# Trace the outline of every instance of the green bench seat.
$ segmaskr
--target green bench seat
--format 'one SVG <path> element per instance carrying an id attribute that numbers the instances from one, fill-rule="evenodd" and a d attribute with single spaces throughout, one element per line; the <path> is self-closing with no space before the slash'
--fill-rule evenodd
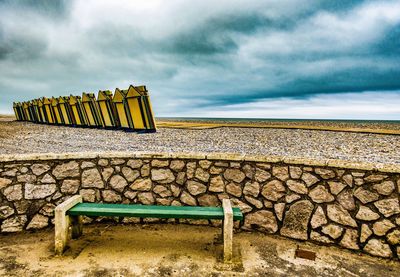
<path id="1" fill-rule="evenodd" d="M 76 216 L 84 215 L 87 216 L 133 217 L 148 218 L 166 218 L 189 219 L 211 219 L 224 220 L 224 212 L 222 207 L 204 207 L 182 206 L 165 206 L 143 205 L 121 204 L 109 204 L 87 203 L 78 203 L 66 212 L 67 215 Z M 233 220 L 243 220 L 243 216 L 239 208 L 232 208 L 233 212 Z"/>
<path id="2" fill-rule="evenodd" d="M 83 227 L 82 216 L 98 216 L 121 217 L 158 218 L 166 219 L 166 218 L 189 219 L 203 219 L 222 220 L 223 254 L 224 258 L 224 262 L 231 262 L 233 254 L 233 230 L 234 226 L 233 221 L 236 220 L 243 221 L 243 215 L 239 208 L 233 208 L 229 199 L 222 199 L 222 207 L 175 206 L 160 206 L 148 205 L 126 204 L 88 203 L 83 203 L 82 196 L 75 195 L 58 205 L 55 209 L 55 254 L 62 255 L 68 243 L 69 238 L 77 238 L 81 236 Z"/>

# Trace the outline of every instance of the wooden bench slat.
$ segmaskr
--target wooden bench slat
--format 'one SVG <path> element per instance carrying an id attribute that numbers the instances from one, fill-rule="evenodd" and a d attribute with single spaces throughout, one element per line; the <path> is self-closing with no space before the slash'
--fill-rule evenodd
<path id="1" fill-rule="evenodd" d="M 104 216 L 130 217 L 155 218 L 175 218 L 198 219 L 224 219 L 223 207 L 209 207 L 175 206 L 165 206 L 143 205 L 117 204 L 79 203 L 67 211 L 68 215 Z M 243 220 L 243 216 L 239 208 L 233 208 L 233 216 L 234 220 Z"/>

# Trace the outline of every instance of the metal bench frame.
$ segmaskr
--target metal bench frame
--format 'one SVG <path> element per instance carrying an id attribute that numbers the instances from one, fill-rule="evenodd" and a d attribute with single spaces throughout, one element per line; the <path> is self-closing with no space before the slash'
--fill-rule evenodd
<path id="1" fill-rule="evenodd" d="M 82 220 L 82 215 L 69 215 L 68 211 L 76 205 L 83 202 L 81 197 L 83 196 L 77 195 L 70 198 L 56 207 L 55 210 L 55 251 L 56 255 L 62 255 L 68 243 L 70 237 L 74 239 L 81 236 L 83 227 Z M 223 241 L 223 258 L 225 263 L 231 262 L 233 257 L 233 227 L 234 213 L 229 199 L 222 199 L 223 215 L 222 233 Z M 180 207 L 173 207 L 178 209 Z"/>

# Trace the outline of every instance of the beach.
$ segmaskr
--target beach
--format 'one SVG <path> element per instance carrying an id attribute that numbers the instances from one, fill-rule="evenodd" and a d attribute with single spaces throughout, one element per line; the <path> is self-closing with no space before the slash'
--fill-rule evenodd
<path id="1" fill-rule="evenodd" d="M 176 121 L 158 120 L 159 127 L 156 133 L 146 133 L 142 134 L 125 132 L 120 130 L 108 130 L 45 125 L 14 121 L 7 117 L 2 117 L 0 124 L 0 139 L 1 143 L 0 154 L 56 153 L 73 152 L 142 151 L 180 153 L 190 152 L 211 153 L 228 153 L 254 155 L 274 155 L 282 157 L 314 159 L 318 160 L 335 159 L 348 161 L 393 164 L 400 164 L 400 135 L 395 135 L 374 133 L 361 131 L 370 129 L 395 131 L 399 124 L 371 123 L 347 123 L 346 127 L 343 122 L 323 122 L 319 125 L 314 121 L 310 121 L 311 129 L 296 129 L 296 122 L 282 121 L 278 124 L 287 124 L 289 128 L 275 128 L 271 126 L 252 126 L 252 122 L 242 123 L 244 127 L 232 127 L 204 126 L 204 121 L 181 121 L 177 126 Z M 339 128 L 339 131 L 333 131 L 328 128 Z M 349 128 L 358 129 L 353 133 Z M 202 126 L 193 126 L 193 122 Z M 308 122 L 301 122 L 302 126 Z"/>
<path id="2" fill-rule="evenodd" d="M 273 234 L 292 239 L 294 244 L 283 243 L 290 251 L 289 255 L 294 262 L 300 261 L 295 254 L 297 246 L 301 247 L 311 242 L 331 247 L 337 246 L 364 254 L 395 260 L 399 258 L 399 219 L 400 209 L 398 196 L 400 185 L 400 136 L 385 123 L 376 124 L 373 131 L 366 122 L 361 125 L 343 126 L 330 121 L 328 125 L 298 126 L 285 122 L 287 128 L 270 126 L 267 121 L 260 124 L 248 124 L 236 121 L 219 121 L 206 123 L 199 121 L 159 121 L 157 132 L 142 133 L 90 128 L 81 128 L 18 122 L 8 118 L 0 122 L 0 191 L 2 202 L 1 234 L 15 233 L 33 230 L 50 230 L 54 223 L 54 208 L 73 196 L 86 203 L 155 205 L 166 206 L 219 207 L 226 198 L 242 213 L 242 222 L 231 223 L 235 231 L 235 241 L 239 242 L 243 257 L 236 253 L 237 264 L 243 263 L 244 276 L 251 276 L 254 269 L 249 263 L 260 264 L 258 256 L 246 251 L 246 241 L 241 239 L 241 234 L 249 233 L 251 244 L 257 245 L 256 235 L 260 234 L 260 241 L 265 241 Z M 136 226 L 157 223 L 172 223 L 180 240 L 185 232 L 181 224 L 189 223 L 220 227 L 214 220 L 201 217 L 193 222 L 187 221 L 189 217 L 160 221 L 155 218 L 136 219 L 112 214 L 111 226 L 132 223 Z M 112 249 L 111 244 L 101 244 L 101 238 L 91 239 L 86 233 L 71 247 L 81 261 L 79 271 L 97 270 L 98 266 L 89 269 L 88 257 L 97 244 L 102 258 L 105 249 Z M 0 268 L 21 263 L 28 270 L 35 268 L 28 263 L 30 256 L 16 260 L 6 256 L 0 258 L 6 261 Z M 33 257 L 52 257 L 52 240 L 47 237 L 43 246 L 47 254 L 36 252 Z M 150 247 L 143 252 L 152 253 L 162 244 L 146 234 L 145 244 Z M 136 269 L 128 268 L 126 272 L 144 271 L 157 265 L 134 262 Z M 114 265 L 104 262 L 106 271 L 125 270 L 123 264 Z M 121 230 L 121 244 L 132 235 L 130 226 Z M 208 265 L 218 267 L 218 259 L 211 255 Z M 380 264 L 380 260 L 376 260 L 368 267 L 370 271 Z M 266 263 L 279 263 L 279 257 L 273 256 Z M 323 255 L 315 250 L 317 265 Z M 58 260 L 51 258 L 48 265 L 53 267 Z M 129 250 L 121 248 L 114 257 Z M 179 253 L 179 249 L 172 245 L 172 253 Z M 182 266 L 187 268 L 191 262 L 184 261 Z M 260 255 L 270 256 L 263 248 Z M 102 215 L 94 222 L 104 222 Z M 129 245 L 139 246 L 134 241 L 128 241 Z M 93 218 L 86 218 L 85 223 L 93 222 Z M 199 257 L 200 265 L 205 266 L 203 259 Z M 356 269 L 356 275 L 366 275 Z M 43 270 L 47 265 L 42 264 L 38 269 Z M 262 276 L 270 272 L 262 269 Z M 218 249 L 211 249 L 211 253 L 216 254 Z M 58 261 L 65 262 L 69 259 L 65 257 Z M 210 238 L 203 243 L 212 243 Z M 89 241 L 79 246 L 84 239 Z M 321 265 L 326 269 L 331 265 Z"/>

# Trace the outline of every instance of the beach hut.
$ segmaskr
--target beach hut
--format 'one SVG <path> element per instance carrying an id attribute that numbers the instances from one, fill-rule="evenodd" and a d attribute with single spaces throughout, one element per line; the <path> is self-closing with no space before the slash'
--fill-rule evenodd
<path id="1" fill-rule="evenodd" d="M 29 104 L 28 102 L 24 102 L 22 103 L 23 111 L 27 122 L 28 121 L 32 121 L 31 113 L 30 112 L 29 108 Z"/>
<path id="2" fill-rule="evenodd" d="M 116 107 L 121 127 L 126 130 L 137 131 L 155 131 L 156 128 L 150 102 L 147 91 L 145 86 L 135 87 L 131 85 L 127 90 L 121 90 L 117 88 L 114 95 L 113 101 Z"/>
<path id="3" fill-rule="evenodd" d="M 27 121 L 28 120 L 24 109 L 24 102 L 19 102 L 20 109 L 21 113 L 21 117 L 23 121 Z"/>
<path id="4" fill-rule="evenodd" d="M 25 121 L 29 121 L 29 115 L 27 114 L 27 110 L 25 108 L 25 102 L 21 102 L 21 110 L 24 122 Z"/>
<path id="5" fill-rule="evenodd" d="M 20 112 L 22 122 L 23 121 L 27 121 L 27 117 L 23 108 L 23 101 L 22 103 L 20 102 L 17 103 L 18 109 Z"/>
<path id="6" fill-rule="evenodd" d="M 23 101 L 25 102 L 22 102 L 22 110 L 24 114 L 25 120 L 26 121 L 30 121 L 30 117 L 29 114 L 27 101 Z"/>
<path id="7" fill-rule="evenodd" d="M 138 86 L 134 88 L 136 88 L 142 96 L 141 95 L 141 100 L 140 102 L 144 113 L 146 128 L 149 131 L 156 131 L 156 125 L 154 116 L 150 99 L 150 96 L 148 91 L 145 86 Z"/>
<path id="8" fill-rule="evenodd" d="M 62 125 L 64 124 L 64 122 L 61 111 L 60 112 L 59 102 L 57 98 L 52 97 L 51 102 L 51 106 L 53 111 L 55 122 L 55 124 Z"/>
<path id="9" fill-rule="evenodd" d="M 17 103 L 15 102 L 13 102 L 13 109 L 15 116 L 16 120 L 19 121 L 20 121 L 20 117 L 17 107 Z"/>
<path id="10" fill-rule="evenodd" d="M 49 98 L 43 97 L 43 105 L 44 111 L 46 115 L 48 125 L 49 124 L 56 124 L 56 121 L 53 109 L 51 104 L 51 100 Z"/>
<path id="11" fill-rule="evenodd" d="M 146 123 L 145 116 L 142 105 L 142 96 L 136 88 L 131 85 L 130 86 L 126 95 L 127 110 L 129 115 L 131 119 L 130 123 L 133 124 L 129 127 L 132 129 L 138 130 L 142 130 L 146 129 Z"/>
<path id="12" fill-rule="evenodd" d="M 24 110 L 25 110 L 28 117 L 27 116 L 28 120 L 28 121 L 33 122 L 34 120 L 31 108 L 31 104 L 30 101 L 26 101 L 25 104 Z"/>
<path id="13" fill-rule="evenodd" d="M 26 104 L 26 110 L 29 115 L 29 121 L 32 122 L 34 121 L 33 114 L 32 115 L 31 105 L 30 101 L 27 101 Z"/>
<path id="14" fill-rule="evenodd" d="M 17 121 L 23 121 L 24 119 L 21 103 L 19 102 L 14 102 L 13 104 L 13 108 Z"/>
<path id="15" fill-rule="evenodd" d="M 58 98 L 58 100 L 59 110 L 61 114 L 65 125 L 74 125 L 74 121 L 72 117 L 71 111 L 69 103 L 69 97 L 64 97 L 62 96 Z"/>
<path id="16" fill-rule="evenodd" d="M 40 123 L 48 123 L 48 121 L 45 109 L 44 108 L 43 98 L 38 98 L 40 99 L 37 99 L 38 110 L 40 115 Z"/>
<path id="17" fill-rule="evenodd" d="M 30 100 L 28 106 L 29 104 L 29 110 L 31 114 L 31 116 L 32 122 L 36 123 L 40 120 L 38 120 L 37 108 L 36 110 L 37 106 L 37 102 L 36 104 L 35 100 Z"/>
<path id="18" fill-rule="evenodd" d="M 14 102 L 13 104 L 13 108 L 16 118 L 18 121 L 22 121 L 24 120 L 23 116 L 22 109 L 20 102 Z"/>
<path id="19" fill-rule="evenodd" d="M 102 127 L 103 125 L 100 114 L 97 102 L 96 101 L 95 95 L 92 93 L 83 93 L 82 96 L 82 102 L 84 110 L 87 116 L 88 121 L 88 125 L 91 127 Z"/>
<path id="20" fill-rule="evenodd" d="M 22 102 L 18 103 L 18 104 L 21 115 L 21 119 L 24 121 L 28 121 L 28 115 L 27 115 L 25 110 L 24 107 L 24 102 Z"/>
<path id="21" fill-rule="evenodd" d="M 75 126 L 79 127 L 83 127 L 88 126 L 88 122 L 87 117 L 82 104 L 80 96 L 75 96 L 71 95 L 69 98 L 69 104 L 71 108 L 71 111 L 73 115 L 74 121 Z"/>
<path id="22" fill-rule="evenodd" d="M 128 108 L 127 109 L 126 97 L 128 90 L 121 90 L 118 88 L 116 88 L 112 102 L 114 103 L 117 113 L 120 125 L 121 128 L 125 130 L 130 130 L 134 128 L 132 128 L 131 119 L 127 110 Z"/>
<path id="23" fill-rule="evenodd" d="M 21 119 L 24 121 L 28 121 L 28 117 L 25 110 L 24 109 L 24 102 L 19 102 L 21 103 L 18 103 L 20 114 L 21 112 Z"/>
<path id="24" fill-rule="evenodd" d="M 113 95 L 111 91 L 107 90 L 105 91 L 99 91 L 98 97 L 97 100 L 99 108 L 101 118 L 103 123 L 103 127 L 112 129 L 117 128 L 119 127 L 119 123 L 118 116 L 114 103 L 112 102 L 113 98 Z"/>
<path id="25" fill-rule="evenodd" d="M 35 124 L 36 123 L 41 123 L 41 116 L 39 112 L 38 103 L 37 99 L 35 99 L 31 101 L 31 109 L 33 116 Z"/>

